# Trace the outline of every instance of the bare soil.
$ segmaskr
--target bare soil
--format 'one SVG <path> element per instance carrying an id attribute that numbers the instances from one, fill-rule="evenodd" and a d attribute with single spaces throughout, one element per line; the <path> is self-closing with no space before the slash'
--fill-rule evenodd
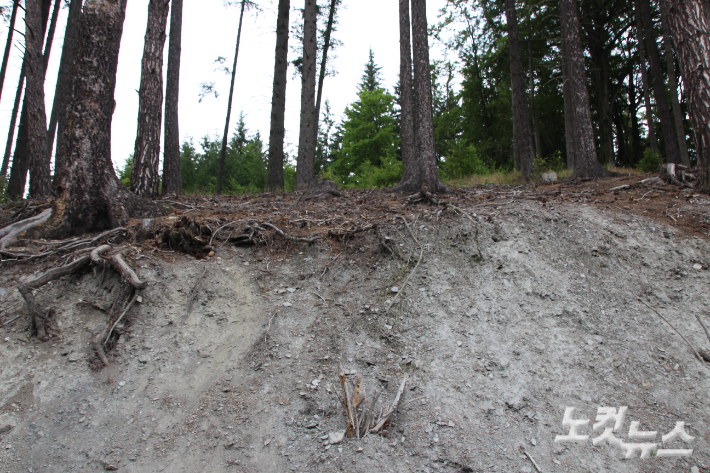
<path id="1" fill-rule="evenodd" d="M 0 327 L 0 472 L 83 472 L 113 470 L 128 472 L 537 472 L 710 472 L 710 364 L 699 361 L 681 338 L 640 300 L 655 308 L 698 349 L 710 350 L 710 343 L 695 316 L 709 324 L 710 198 L 668 186 L 644 187 L 637 177 L 538 186 L 466 189 L 440 203 L 408 203 L 406 196 L 353 190 L 340 197 L 274 194 L 215 199 L 188 196 L 172 202 L 176 213 L 159 221 L 165 227 L 187 215 L 212 228 L 216 255 L 188 255 L 160 245 L 160 230 L 149 239 L 124 239 L 133 266 L 148 285 L 132 314 L 132 326 L 109 355 L 110 367 L 97 370 L 90 341 L 101 328 L 120 279 L 114 273 L 89 270 L 57 280 L 35 291 L 39 304 L 58 308 L 50 342 L 35 339 L 17 285 L 67 261 L 68 254 L 0 265 L 0 321 L 18 320 Z M 380 391 L 380 404 L 391 402 L 406 372 L 409 377 L 401 405 L 383 434 L 331 444 L 327 436 L 347 428 L 336 371 L 339 362 L 353 380 L 362 375 L 366 399 Z M 625 458 L 621 446 L 591 444 L 602 430 L 592 431 L 598 408 L 628 406 L 627 417 L 615 436 L 628 444 L 631 421 L 640 421 L 639 430 L 657 431 L 657 449 L 694 449 L 690 457 Z M 245 248 L 231 244 L 241 225 L 263 226 L 269 222 L 294 238 L 320 237 L 313 244 L 262 231 L 258 246 Z M 574 417 L 592 421 L 579 432 L 591 437 L 582 444 L 554 442 L 570 430 L 562 425 L 565 407 L 576 407 Z M 695 440 L 661 444 L 661 435 L 671 432 L 679 421 Z M 12 250 L 42 248 L 41 241 L 20 240 Z M 5 207 L 0 222 L 10 222 L 18 208 Z M 617 193 L 608 190 L 625 183 L 632 186 Z M 378 229 L 348 234 L 375 223 Z M 382 249 L 384 240 L 396 253 Z"/>

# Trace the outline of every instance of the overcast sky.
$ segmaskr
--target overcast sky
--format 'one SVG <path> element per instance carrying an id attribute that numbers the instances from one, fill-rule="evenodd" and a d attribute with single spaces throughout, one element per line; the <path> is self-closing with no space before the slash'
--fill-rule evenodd
<path id="1" fill-rule="evenodd" d="M 240 13 L 238 7 L 225 7 L 223 0 L 184 0 L 179 120 L 181 140 L 192 137 L 196 145 L 207 134 L 220 137 L 223 131 L 230 83 L 230 77 L 219 71 L 213 61 L 222 55 L 231 69 Z M 336 37 L 345 44 L 335 50 L 336 57 L 331 66 L 339 73 L 334 77 L 325 78 L 324 99 L 328 99 L 338 120 L 347 105 L 356 99 L 356 89 L 371 47 L 376 61 L 382 68 L 383 85 L 391 91 L 397 81 L 399 67 L 398 0 L 343 0 Z M 244 112 L 246 123 L 251 132 L 259 131 L 266 144 L 269 134 L 274 57 L 277 0 L 261 0 L 262 13 L 249 12 L 245 14 L 237 71 L 231 126 L 232 132 L 240 111 Z M 133 151 L 136 133 L 141 60 L 147 17 L 148 0 L 128 0 L 126 17 L 119 59 L 116 95 L 117 106 L 113 118 L 112 155 L 115 164 L 120 167 Z M 17 35 L 0 103 L 0 129 L 8 130 L 21 62 L 21 35 Z M 300 104 L 300 79 L 294 78 L 292 67 L 288 74 L 286 120 L 286 150 L 295 156 L 298 139 Z M 51 109 L 67 13 L 65 7 L 59 20 L 46 81 L 47 115 Z M 199 103 L 200 84 L 204 82 L 215 82 L 220 98 L 208 97 Z M 445 4 L 445 0 L 427 0 L 427 15 L 430 25 L 436 21 L 438 10 Z M 304 6 L 302 1 L 292 0 L 292 24 L 298 13 L 293 10 Z M 5 44 L 8 26 L 3 26 L 0 36 L 0 44 Z M 442 56 L 435 46 L 432 51 L 432 59 Z M 24 24 L 18 19 L 17 29 L 24 32 Z M 166 41 L 164 74 L 167 68 L 167 45 Z M 6 137 L 0 142 L 4 151 Z M 293 46 L 295 41 L 292 37 L 288 46 Z"/>

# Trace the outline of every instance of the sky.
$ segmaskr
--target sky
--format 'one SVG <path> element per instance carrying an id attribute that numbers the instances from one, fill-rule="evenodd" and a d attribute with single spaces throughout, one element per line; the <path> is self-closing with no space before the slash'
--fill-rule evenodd
<path id="1" fill-rule="evenodd" d="M 213 61 L 222 55 L 231 69 L 239 21 L 239 7 L 225 5 L 223 0 L 184 0 L 179 110 L 180 141 L 192 138 L 196 146 L 204 135 L 222 137 L 231 79 Z M 370 48 L 374 51 L 375 62 L 380 65 L 383 85 L 391 91 L 397 82 L 399 67 L 398 4 L 397 0 L 343 0 L 336 38 L 344 43 L 336 51 L 332 66 L 337 72 L 336 77 L 327 77 L 324 86 L 324 98 L 329 100 L 336 119 L 340 118 L 345 107 L 357 99 L 357 85 L 360 81 Z M 237 70 L 230 134 L 233 132 L 240 112 L 244 113 L 247 128 L 253 133 L 258 131 L 266 144 L 269 135 L 277 10 L 278 0 L 260 0 L 262 11 L 245 13 Z M 141 62 L 146 25 L 148 0 L 128 0 L 119 59 L 115 97 L 117 103 L 113 118 L 112 133 L 112 158 L 117 167 L 122 166 L 134 149 L 136 135 Z M 0 129 L 8 130 L 22 57 L 22 36 L 16 33 L 10 64 L 0 100 Z M 286 98 L 286 151 L 293 156 L 297 152 L 300 106 L 300 77 L 294 77 L 293 68 L 289 68 Z M 45 83 L 47 115 L 51 110 L 68 8 L 63 8 L 58 24 Z M 436 22 L 438 12 L 447 0 L 427 0 L 427 16 L 429 24 Z M 200 83 L 215 82 L 219 97 L 209 96 L 199 103 Z M 303 1 L 291 0 L 291 23 L 299 13 L 294 10 L 303 7 Z M 2 25 L 0 32 L 0 46 L 6 43 L 8 25 Z M 431 60 L 442 57 L 443 53 L 436 45 L 432 45 Z M 24 24 L 19 18 L 15 29 L 24 32 Z M 164 75 L 167 68 L 167 44 L 166 39 Z M 290 38 L 289 47 L 295 45 L 295 38 Z"/>

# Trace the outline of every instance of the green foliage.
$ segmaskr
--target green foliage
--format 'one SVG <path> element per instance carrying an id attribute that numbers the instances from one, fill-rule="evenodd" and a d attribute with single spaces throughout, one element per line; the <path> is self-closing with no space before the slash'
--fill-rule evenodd
<path id="1" fill-rule="evenodd" d="M 134 154 L 132 152 L 122 168 L 117 170 L 117 174 L 120 181 L 128 188 L 130 187 L 130 183 L 133 165 Z"/>
<path id="2" fill-rule="evenodd" d="M 368 161 L 363 162 L 355 171 L 350 179 L 347 180 L 346 186 L 352 188 L 361 188 L 388 187 L 396 185 L 400 180 L 402 176 L 402 162 L 398 160 L 393 156 L 386 156 L 381 158 L 379 165 L 375 165 Z"/>
<path id="3" fill-rule="evenodd" d="M 236 130 L 228 142 L 225 159 L 223 182 L 223 194 L 235 194 L 261 192 L 265 189 L 267 170 L 266 154 L 259 133 L 250 136 L 244 120 L 242 113 L 238 121 Z M 202 151 L 198 152 L 191 140 L 183 143 L 181 151 L 181 169 L 183 189 L 185 193 L 200 193 L 209 194 L 215 191 L 221 144 L 221 137 L 213 137 L 205 136 L 200 143 Z"/>
<path id="4" fill-rule="evenodd" d="M 442 176 L 448 179 L 455 178 L 461 178 L 466 176 L 487 174 L 488 170 L 481 159 L 479 154 L 474 146 L 469 144 L 462 140 L 457 140 L 450 147 L 450 151 L 445 160 L 441 164 Z"/>
<path id="5" fill-rule="evenodd" d="M 286 163 L 284 166 L 284 190 L 287 192 L 291 192 L 295 190 L 295 186 L 296 166 L 290 163 Z"/>
<path id="6" fill-rule="evenodd" d="M 567 168 L 567 164 L 564 160 L 560 151 L 556 151 L 555 153 L 544 158 L 536 157 L 533 164 L 533 175 L 540 177 L 544 172 L 554 172 L 559 173 Z"/>
<path id="7" fill-rule="evenodd" d="M 7 178 L 4 176 L 0 176 L 0 203 L 4 203 L 8 201 L 8 197 L 5 192 L 5 190 L 7 186 Z"/>
<path id="8" fill-rule="evenodd" d="M 331 167 L 332 172 L 338 176 L 338 181 L 345 186 L 353 186 L 362 187 L 365 180 L 373 182 L 389 182 L 391 178 L 375 173 L 373 168 L 388 168 L 384 175 L 389 176 L 393 171 L 392 167 L 397 156 L 400 139 L 395 129 L 396 125 L 394 114 L 394 97 L 383 89 L 376 89 L 372 92 L 362 91 L 359 95 L 360 99 L 346 108 L 345 113 L 345 119 L 342 124 L 342 146 L 335 154 L 335 160 Z M 401 163 L 399 167 L 401 173 Z"/>
<path id="9" fill-rule="evenodd" d="M 645 172 L 657 172 L 660 164 L 662 164 L 662 159 L 661 155 L 657 152 L 652 151 L 649 147 L 644 150 L 643 157 L 637 167 Z"/>
<path id="10" fill-rule="evenodd" d="M 358 86 L 358 92 L 374 92 L 376 89 L 381 88 L 381 76 L 380 71 L 383 67 L 377 66 L 374 60 L 374 53 L 371 47 L 370 49 L 368 62 L 366 63 L 361 82 Z"/>

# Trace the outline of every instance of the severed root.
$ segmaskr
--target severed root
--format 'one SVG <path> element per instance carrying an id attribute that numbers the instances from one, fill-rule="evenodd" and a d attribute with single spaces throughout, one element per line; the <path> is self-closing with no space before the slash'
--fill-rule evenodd
<path id="1" fill-rule="evenodd" d="M 93 346 L 98 357 L 105 366 L 109 365 L 105 350 L 115 327 L 125 315 L 135 299 L 134 297 L 124 311 L 124 305 L 131 296 L 135 289 L 129 284 L 123 283 L 117 293 L 109 313 L 109 322 L 105 330 L 96 335 L 93 341 Z"/>
<path id="2" fill-rule="evenodd" d="M 301 242 L 312 243 L 324 237 L 320 236 L 316 236 L 309 238 L 294 237 L 287 234 L 283 231 L 274 225 L 265 221 L 262 225 L 270 228 L 274 230 L 281 235 L 285 239 L 297 242 Z"/>
<path id="3" fill-rule="evenodd" d="M 93 250 L 90 255 L 92 263 L 101 266 L 111 265 L 114 269 L 136 289 L 144 289 L 148 284 L 140 279 L 135 272 L 123 259 L 120 253 L 117 253 L 111 256 L 110 259 L 106 259 L 101 256 L 112 248 L 108 245 L 102 245 Z"/>
<path id="4" fill-rule="evenodd" d="M 6 246 L 11 242 L 19 235 L 26 231 L 47 221 L 52 215 L 52 209 L 50 208 L 38 215 L 21 221 L 0 229 L 0 251 L 5 250 Z"/>

